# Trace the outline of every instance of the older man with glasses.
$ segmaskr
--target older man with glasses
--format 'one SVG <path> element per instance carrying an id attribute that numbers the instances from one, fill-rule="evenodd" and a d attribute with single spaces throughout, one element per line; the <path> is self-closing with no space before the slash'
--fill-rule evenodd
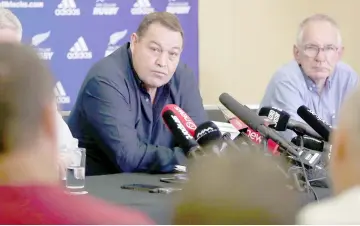
<path id="1" fill-rule="evenodd" d="M 340 61 L 343 51 L 342 40 L 339 28 L 334 20 L 327 15 L 317 14 L 307 18 L 300 24 L 297 37 L 296 43 L 293 48 L 294 60 L 286 64 L 276 71 L 267 88 L 264 96 L 259 107 L 268 106 L 277 107 L 282 109 L 289 113 L 294 120 L 303 121 L 297 114 L 297 110 L 301 105 L 305 105 L 313 111 L 330 125 L 335 126 L 338 113 L 344 99 L 348 94 L 358 84 L 358 75 L 350 66 Z M 288 131 L 283 134 L 290 140 L 296 134 Z"/>

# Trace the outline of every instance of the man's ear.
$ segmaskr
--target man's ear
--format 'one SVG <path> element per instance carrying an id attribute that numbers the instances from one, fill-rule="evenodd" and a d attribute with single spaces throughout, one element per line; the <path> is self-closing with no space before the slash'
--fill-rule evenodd
<path id="1" fill-rule="evenodd" d="M 342 46 L 343 47 L 339 48 L 338 53 L 339 60 L 340 59 L 343 57 L 344 50 L 344 47 Z"/>
<path id="2" fill-rule="evenodd" d="M 133 50 L 135 45 L 138 43 L 139 39 L 138 35 L 136 33 L 132 33 L 130 39 L 130 48 L 132 52 Z"/>
<path id="3" fill-rule="evenodd" d="M 299 57 L 300 53 L 300 52 L 297 46 L 295 45 L 293 45 L 293 55 L 295 60 L 299 63 L 300 63 L 300 55 Z"/>

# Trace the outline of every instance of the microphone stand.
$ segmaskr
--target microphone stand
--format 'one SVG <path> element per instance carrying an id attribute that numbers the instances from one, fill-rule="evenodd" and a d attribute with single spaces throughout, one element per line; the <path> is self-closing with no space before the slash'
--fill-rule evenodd
<path id="1" fill-rule="evenodd" d="M 267 155 L 268 151 L 268 139 L 263 138 L 262 142 L 263 140 L 263 150 Z"/>

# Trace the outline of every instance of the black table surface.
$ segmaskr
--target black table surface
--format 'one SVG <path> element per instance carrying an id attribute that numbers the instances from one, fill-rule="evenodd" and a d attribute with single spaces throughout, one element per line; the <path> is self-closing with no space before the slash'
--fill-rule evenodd
<path id="1" fill-rule="evenodd" d="M 121 185 L 132 184 L 139 184 L 160 185 L 170 187 L 174 187 L 177 185 L 160 182 L 160 177 L 168 177 L 169 175 L 132 174 L 124 173 L 122 174 L 117 174 L 97 176 L 91 176 L 86 178 L 86 189 L 91 195 L 116 204 L 119 204 L 139 210 L 146 214 L 158 224 L 171 224 L 173 205 L 175 199 L 174 195 L 168 194 L 163 194 L 151 193 L 140 191 L 136 191 L 121 189 Z M 319 199 L 330 196 L 331 192 L 330 189 L 322 188 L 315 188 L 314 189 Z M 301 193 L 304 204 L 315 201 L 314 195 L 312 194 Z"/>

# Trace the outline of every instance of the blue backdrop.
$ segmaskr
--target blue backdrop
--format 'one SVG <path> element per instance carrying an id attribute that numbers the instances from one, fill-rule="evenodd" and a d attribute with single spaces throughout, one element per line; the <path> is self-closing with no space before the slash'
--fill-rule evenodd
<path id="1" fill-rule="evenodd" d="M 55 92 L 62 110 L 71 110 L 82 82 L 89 68 L 97 61 L 112 52 L 121 45 L 128 41 L 131 33 L 135 32 L 144 15 L 154 11 L 167 11 L 175 14 L 179 17 L 185 33 L 185 47 L 182 57 L 182 61 L 190 66 L 198 76 L 198 0 L 81 0 L 28 0 L 26 1 L 0 1 L 0 6 L 10 9 L 19 17 L 23 27 L 23 42 L 33 45 L 38 51 L 41 57 L 48 62 L 58 82 L 55 87 Z"/>

